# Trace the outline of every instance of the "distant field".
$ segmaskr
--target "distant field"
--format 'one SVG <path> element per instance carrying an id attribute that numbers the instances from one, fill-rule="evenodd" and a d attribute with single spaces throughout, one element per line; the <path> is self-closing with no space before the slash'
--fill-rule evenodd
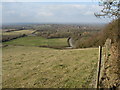
<path id="1" fill-rule="evenodd" d="M 26 34 L 30 34 L 36 30 L 22 30 L 18 31 L 6 32 L 2 33 L 2 35 L 13 35 Z"/>
<path id="2" fill-rule="evenodd" d="M 77 49 L 61 50 L 46 48 L 35 47 L 25 46 L 9 46 L 4 48 L 3 49 L 3 79 L 3 88 L 48 88 L 73 88 L 92 87 L 90 84 L 92 83 L 93 77 L 95 74 L 97 63 L 98 50 L 97 48 Z M 27 41 L 23 43 L 28 43 Z"/>
<path id="3" fill-rule="evenodd" d="M 57 47 L 61 47 L 64 46 L 62 47 L 68 46 L 67 42 L 67 38 L 62 38 L 48 39 L 42 37 L 34 36 L 27 36 L 29 37 L 24 37 L 20 38 L 10 41 L 4 43 L 4 44 L 13 45 L 18 45 L 31 46 L 48 46 Z"/>

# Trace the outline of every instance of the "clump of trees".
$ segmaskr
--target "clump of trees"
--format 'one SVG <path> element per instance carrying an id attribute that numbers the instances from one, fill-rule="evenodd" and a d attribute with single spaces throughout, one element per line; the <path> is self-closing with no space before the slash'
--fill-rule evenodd
<path id="1" fill-rule="evenodd" d="M 103 34 L 102 32 L 98 32 L 100 33 L 96 33 L 91 35 L 86 36 L 82 36 L 76 43 L 76 48 L 83 48 L 94 47 L 98 47 L 100 45 L 104 45 L 105 38 L 104 40 L 103 36 L 102 38 Z"/>
<path id="2" fill-rule="evenodd" d="M 107 38 L 110 38 L 112 40 L 112 44 L 113 42 L 117 42 L 116 39 L 117 41 L 118 33 L 119 33 L 117 29 L 118 29 L 118 19 L 116 20 L 114 20 L 110 23 L 106 25 L 102 31 L 92 34 L 89 34 L 89 33 L 86 35 L 81 36 L 81 38 L 79 38 L 76 42 L 76 48 L 83 48 L 94 47 L 103 46 Z M 119 37 L 118 39 L 120 39 Z M 120 25 L 120 22 L 119 23 Z"/>
<path id="3" fill-rule="evenodd" d="M 114 20 L 110 23 L 107 25 L 106 26 L 103 31 L 104 36 L 103 34 L 103 36 L 106 40 L 106 38 L 110 38 L 112 41 L 112 43 L 116 43 L 119 39 L 120 40 L 119 34 L 119 30 L 117 29 L 119 29 L 118 24 L 120 24 L 120 22 L 117 22 L 120 20 L 117 19 L 115 20 Z"/>
<path id="4" fill-rule="evenodd" d="M 37 32 L 36 35 L 38 36 L 42 36 L 42 37 L 50 39 L 51 38 L 68 38 L 71 34 L 71 32 L 62 32 L 50 31 L 44 31 L 42 32 Z"/>
<path id="5" fill-rule="evenodd" d="M 114 19 L 111 24 L 108 25 L 107 28 L 106 27 L 104 31 L 106 32 L 104 33 L 107 33 L 112 36 L 112 37 L 109 36 L 112 40 L 114 43 L 119 41 L 120 37 L 120 32 L 119 28 L 120 22 L 120 0 L 101 0 L 100 4 L 98 5 L 103 6 L 103 8 L 100 13 L 95 13 L 95 16 L 98 17 L 106 17 L 113 18 Z M 108 36 L 107 34 L 105 35 Z M 108 29 L 109 27 L 109 31 Z"/>
<path id="6" fill-rule="evenodd" d="M 80 38 L 80 39 L 76 41 L 76 47 L 79 48 L 94 47 L 98 47 L 99 45 L 103 46 L 107 38 L 110 38 L 112 41 L 112 43 L 116 43 L 118 47 L 119 45 L 120 47 L 120 32 L 119 28 L 120 24 L 120 16 L 119 18 L 120 14 L 120 1 L 118 0 L 101 0 L 101 2 L 99 2 L 99 5 L 103 7 L 103 9 L 99 12 L 101 13 L 95 13 L 95 16 L 100 18 L 103 17 L 113 18 L 114 20 L 112 22 L 105 26 L 105 27 L 101 32 L 93 34 L 94 35 L 89 35 L 88 37 L 84 36 Z"/>

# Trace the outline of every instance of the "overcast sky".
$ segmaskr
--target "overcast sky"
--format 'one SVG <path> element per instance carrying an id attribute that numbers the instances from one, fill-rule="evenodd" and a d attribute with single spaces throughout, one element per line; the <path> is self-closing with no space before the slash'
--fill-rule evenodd
<path id="1" fill-rule="evenodd" d="M 49 3 L 48 0 L 44 0 L 44 3 L 43 0 L 39 0 L 39 3 L 38 0 L 34 0 L 34 3 L 33 0 L 29 0 L 29 3 L 28 0 L 21 1 L 19 0 L 4 0 L 4 3 L 2 0 L 2 7 L 0 4 L 0 8 L 2 8 L 2 23 L 108 23 L 109 21 L 109 19 L 104 18 L 102 19 L 96 18 L 94 15 L 95 12 L 99 12 L 101 9 L 100 5 L 99 7 L 97 2 L 94 0 L 88 2 L 88 0 L 83 2 L 82 2 L 83 0 L 66 0 L 61 0 L 61 2 L 58 0 L 49 0 Z"/>

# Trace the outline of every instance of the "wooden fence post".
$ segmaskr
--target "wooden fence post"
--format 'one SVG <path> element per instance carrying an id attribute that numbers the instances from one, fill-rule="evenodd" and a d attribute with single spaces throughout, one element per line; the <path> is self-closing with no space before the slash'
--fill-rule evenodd
<path id="1" fill-rule="evenodd" d="M 98 62 L 97 73 L 96 84 L 96 88 L 99 88 L 100 74 L 101 66 L 102 52 L 102 46 L 99 46 L 99 53 Z"/>

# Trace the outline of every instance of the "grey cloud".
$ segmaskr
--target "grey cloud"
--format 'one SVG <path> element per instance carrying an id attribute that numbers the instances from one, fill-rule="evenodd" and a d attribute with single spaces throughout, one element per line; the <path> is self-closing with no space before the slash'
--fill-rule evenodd
<path id="1" fill-rule="evenodd" d="M 23 22 L 45 22 L 43 23 L 48 22 L 78 22 L 76 23 L 81 22 L 93 22 L 94 19 L 94 22 L 102 22 L 102 20 L 96 18 L 93 14 L 101 8 L 97 7 L 97 5 L 93 5 L 79 4 L 81 3 L 77 4 L 78 3 L 74 4 L 60 4 L 56 5 L 54 4 L 50 4 L 46 3 L 48 4 L 34 3 L 4 3 L 3 6 L 3 20 L 5 23 L 12 22 L 16 23 Z M 106 22 L 105 20 L 104 22 Z M 98 8 L 95 8 L 96 7 Z"/>

